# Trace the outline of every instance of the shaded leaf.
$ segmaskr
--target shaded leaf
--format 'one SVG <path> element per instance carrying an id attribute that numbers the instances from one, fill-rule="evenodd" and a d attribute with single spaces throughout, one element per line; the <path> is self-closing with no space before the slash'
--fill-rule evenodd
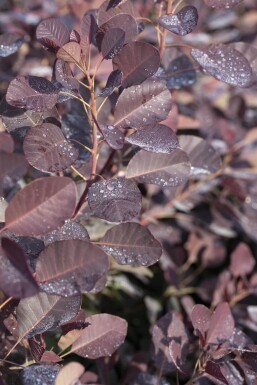
<path id="1" fill-rule="evenodd" d="M 225 302 L 221 302 L 216 308 L 211 318 L 209 328 L 207 335 L 207 343 L 216 345 L 227 340 L 232 336 L 234 329 L 235 324 L 229 305 Z"/>
<path id="2" fill-rule="evenodd" d="M 95 36 L 98 26 L 97 27 L 97 22 L 95 16 L 92 12 L 89 12 L 85 13 L 82 19 L 80 29 L 81 38 L 84 39 L 90 44 L 95 40 Z"/>
<path id="3" fill-rule="evenodd" d="M 101 129 L 104 135 L 104 138 L 111 148 L 118 150 L 123 148 L 124 144 L 124 133 L 120 131 L 117 127 L 111 125 L 107 125 L 105 126 L 101 126 Z"/>
<path id="4" fill-rule="evenodd" d="M 162 124 L 157 124 L 154 126 L 146 127 L 127 137 L 126 136 L 126 141 L 130 143 L 138 146 L 147 151 L 151 151 L 157 153 L 172 153 L 178 146 L 178 140 L 176 135 L 172 129 Z"/>
<path id="5" fill-rule="evenodd" d="M 72 41 L 74 42 L 69 42 L 61 47 L 58 51 L 57 54 L 57 58 L 65 61 L 66 62 L 70 62 L 79 65 L 81 61 L 81 49 L 80 45 L 76 42 Z"/>
<path id="6" fill-rule="evenodd" d="M 142 42 L 132 42 L 123 47 L 119 54 L 113 59 L 113 63 L 114 69 L 119 69 L 123 72 L 122 84 L 125 88 L 129 87 L 133 85 L 138 85 L 144 82 L 148 78 L 155 74 L 158 69 L 160 65 L 160 56 L 159 52 L 155 47 L 148 43 Z"/>
<path id="7" fill-rule="evenodd" d="M 196 49 L 192 49 L 191 53 L 194 59 L 200 64 L 203 69 L 203 71 L 226 83 L 236 86 L 243 87 L 247 87 L 251 84 L 252 74 L 252 70 L 250 65 L 247 59 L 237 50 L 233 48 L 229 45 L 221 44 L 213 44 L 202 50 Z"/>
<path id="8" fill-rule="evenodd" d="M 14 141 L 12 137 L 9 133 L 5 132 L 0 132 L 0 151 L 4 151 L 8 153 L 12 153 L 14 150 Z"/>
<path id="9" fill-rule="evenodd" d="M 22 249 L 13 241 L 7 238 L 2 238 L 1 242 L 0 251 L 0 284 L 1 288 L 7 295 L 18 299 L 27 297 L 32 296 L 38 292 L 38 288 L 37 284 L 32 275 L 27 263 L 25 255 Z"/>
<path id="10" fill-rule="evenodd" d="M 28 164 L 23 154 L 19 154 L 9 153 L 0 150 L 0 195 L 2 195 L 7 188 L 7 191 L 9 187 L 12 188 L 19 179 L 26 175 L 28 168 Z"/>
<path id="11" fill-rule="evenodd" d="M 106 9 L 114 8 L 120 4 L 124 3 L 126 0 L 109 0 L 108 8 Z"/>
<path id="12" fill-rule="evenodd" d="M 79 88 L 79 82 L 74 77 L 68 63 L 67 63 L 62 60 L 59 59 L 55 61 L 53 72 L 53 82 L 59 82 L 63 89 L 68 91 L 77 92 Z M 65 99 L 67 99 L 71 97 L 63 94 L 59 94 L 58 101 L 60 101 L 60 97 Z"/>
<path id="13" fill-rule="evenodd" d="M 99 48 L 99 50 L 103 42 L 104 38 L 104 37 L 108 32 L 110 37 L 110 30 L 116 29 L 120 29 L 125 32 L 124 33 L 124 40 L 122 46 L 120 43 L 120 47 L 119 51 L 122 48 L 123 44 L 127 44 L 134 40 L 137 36 L 138 30 L 137 24 L 135 20 L 131 15 L 122 13 L 117 15 L 116 15 L 109 20 L 100 27 L 97 32 L 96 39 Z"/>
<path id="14" fill-rule="evenodd" d="M 74 385 L 76 382 L 82 375 L 85 371 L 85 370 L 84 366 L 77 362 L 70 362 L 62 368 L 58 374 L 56 378 L 55 385 Z"/>
<path id="15" fill-rule="evenodd" d="M 79 223 L 69 219 L 67 220 L 66 220 L 63 226 L 56 230 L 54 230 L 50 233 L 44 236 L 44 243 L 46 246 L 54 242 L 59 241 L 71 239 L 78 239 L 85 240 L 89 239 L 89 235 L 85 227 Z"/>
<path id="16" fill-rule="evenodd" d="M 127 167 L 127 178 L 132 178 L 141 183 L 156 184 L 163 187 L 171 186 L 175 187 L 184 184 L 188 179 L 190 172 L 190 163 L 187 154 L 180 149 L 176 149 L 170 154 L 158 154 L 141 150 L 132 158 Z"/>
<path id="17" fill-rule="evenodd" d="M 21 300 L 17 308 L 17 319 L 19 326 L 19 336 L 20 340 L 24 338 L 28 339 L 38 334 L 44 333 L 46 331 L 55 329 L 64 323 L 75 317 L 80 308 L 81 298 L 80 296 L 74 296 L 70 298 L 66 298 L 41 292 L 34 296 Z"/>
<path id="18" fill-rule="evenodd" d="M 141 208 L 141 193 L 135 183 L 124 178 L 114 178 L 116 179 L 101 180 L 92 184 L 89 189 L 88 196 L 88 203 L 93 215 L 111 222 L 119 222 L 128 221 L 139 215 Z"/>
<path id="19" fill-rule="evenodd" d="M 168 381 L 167 380 L 156 375 L 153 375 L 147 372 L 141 372 L 133 383 L 133 385 L 170 385 Z"/>
<path id="20" fill-rule="evenodd" d="M 61 361 L 62 361 L 62 357 L 61 359 L 57 354 L 52 351 L 45 351 L 42 356 L 40 361 L 42 362 L 46 362 L 57 363 Z"/>
<path id="21" fill-rule="evenodd" d="M 54 85 L 46 79 L 41 77 L 33 76 L 18 76 L 10 82 L 6 95 L 6 99 L 8 103 L 15 107 L 24 108 L 38 112 L 43 112 L 46 110 L 52 109 L 55 105 L 57 103 L 58 91 Z"/>
<path id="22" fill-rule="evenodd" d="M 179 89 L 183 87 L 188 87 L 195 83 L 196 79 L 196 72 L 194 69 L 193 63 L 190 60 L 187 55 L 181 55 L 176 58 L 172 60 L 168 67 L 165 71 L 165 77 L 167 81 L 167 87 L 170 89 Z"/>
<path id="23" fill-rule="evenodd" d="M 45 234 L 59 226 L 61 226 L 67 218 L 71 217 L 75 208 L 77 199 L 76 186 L 74 182 L 70 178 L 64 177 L 48 177 L 44 178 L 40 178 L 27 185 L 25 188 L 18 192 L 10 202 L 6 211 L 6 227 L 18 235 L 27 235 L 29 236 Z"/>
<path id="24" fill-rule="evenodd" d="M 43 364 L 36 364 L 30 365 L 26 367 L 22 370 L 21 377 L 22 385 L 33 385 L 38 384 L 51 385 L 55 385 L 55 380 L 58 373 L 60 369 L 59 365 L 54 364 L 50 363 L 45 363 Z"/>
<path id="25" fill-rule="evenodd" d="M 169 30 L 169 31 L 181 36 L 184 36 L 190 33 L 196 28 L 198 20 L 198 13 L 197 8 L 189 5 L 184 7 L 179 11 L 175 14 L 169 14 L 161 16 L 159 20 L 160 25 L 165 28 Z"/>
<path id="26" fill-rule="evenodd" d="M 149 266 L 155 263 L 160 259 L 162 252 L 162 248 L 160 244 L 153 236 L 147 228 L 137 223 L 124 223 L 113 227 L 107 231 L 105 235 L 98 244 L 120 264 L 130 264 L 136 266 Z"/>
<path id="27" fill-rule="evenodd" d="M 118 348 L 124 341 L 127 333 L 127 322 L 123 319 L 119 317 L 108 314 L 97 314 L 90 317 L 86 318 L 86 322 L 90 324 L 86 329 L 84 329 L 79 338 L 73 343 L 72 347 L 71 352 L 75 353 L 83 357 L 94 359 L 101 357 L 107 356 L 111 356 Z"/>
<path id="28" fill-rule="evenodd" d="M 229 385 L 229 384 L 226 379 L 223 375 L 219 364 L 214 362 L 215 361 L 208 360 L 206 364 L 205 371 L 208 374 L 208 378 L 216 380 L 218 380 L 218 383 L 222 382 L 221 383 Z"/>
<path id="29" fill-rule="evenodd" d="M 122 13 L 129 14 L 135 18 L 139 16 L 139 15 L 133 4 L 130 0 L 120 2 L 117 6 L 113 7 L 110 7 L 109 0 L 105 0 L 101 5 L 99 8 L 98 13 L 98 22 L 100 27 L 102 25 L 115 16 Z"/>
<path id="30" fill-rule="evenodd" d="M 119 97 L 115 109 L 114 117 L 115 119 L 115 125 L 120 128 L 132 127 L 138 129 L 142 128 L 146 126 L 153 125 L 165 119 L 169 113 L 172 105 L 172 101 L 170 92 L 165 85 L 159 81 L 148 80 L 139 86 L 133 86 L 123 91 Z"/>
<path id="31" fill-rule="evenodd" d="M 75 162 L 78 158 L 79 152 L 75 147 L 66 140 L 60 128 L 54 124 L 44 123 L 40 126 L 37 126 L 30 129 L 26 136 L 23 144 L 23 148 L 26 158 L 31 165 L 37 169 L 46 172 L 52 172 L 63 171 Z"/>
<path id="32" fill-rule="evenodd" d="M 103 90 L 99 95 L 99 96 L 106 97 L 110 95 L 111 95 L 115 88 L 120 86 L 121 85 L 122 77 L 122 73 L 119 69 L 117 70 L 112 71 L 108 77 L 106 84 Z"/>
<path id="33" fill-rule="evenodd" d="M 125 40 L 125 31 L 119 28 L 113 28 L 108 30 L 107 31 L 104 35 L 101 45 L 101 51 L 104 59 L 111 59 L 115 57 L 121 49 L 123 47 Z"/>
<path id="34" fill-rule="evenodd" d="M 252 254 L 251 250 L 247 244 L 241 243 L 236 247 L 236 248 L 231 255 L 231 257 L 230 270 L 235 278 L 239 277 L 243 277 L 253 272 L 253 271 L 255 264 L 255 260 Z"/>
<path id="35" fill-rule="evenodd" d="M 68 43 L 70 39 L 70 35 L 69 31 L 65 25 L 59 20 L 55 18 L 50 18 L 44 20 L 40 22 L 36 30 L 36 37 L 44 47 L 56 52 L 58 48 L 62 47 L 64 44 Z"/>
<path id="36" fill-rule="evenodd" d="M 8 32 L 1 35 L 0 36 L 0 57 L 7 57 L 11 55 L 17 51 L 23 43 L 24 42 L 24 38 L 21 36 L 17 34 L 13 33 L 8 33 Z"/>
<path id="37" fill-rule="evenodd" d="M 37 280 L 42 290 L 48 293 L 61 295 L 67 297 L 93 290 L 99 280 L 104 277 L 107 273 L 109 266 L 107 255 L 98 247 L 88 242 L 76 239 L 69 239 L 52 243 L 42 251 L 37 261 L 36 270 Z"/>
<path id="38" fill-rule="evenodd" d="M 179 141 L 180 147 L 186 152 L 189 158 L 191 165 L 191 170 L 190 174 L 193 176 L 199 176 L 217 172 L 221 168 L 222 164 L 220 156 L 215 149 L 208 144 L 205 140 L 196 136 L 188 135 L 179 135 Z"/>
<path id="39" fill-rule="evenodd" d="M 207 5 L 214 8 L 229 8 L 234 7 L 241 3 L 244 0 L 204 0 Z"/>

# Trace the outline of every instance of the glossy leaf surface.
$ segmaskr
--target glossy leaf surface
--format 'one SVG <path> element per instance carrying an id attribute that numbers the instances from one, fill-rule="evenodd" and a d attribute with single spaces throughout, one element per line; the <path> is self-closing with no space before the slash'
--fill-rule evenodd
<path id="1" fill-rule="evenodd" d="M 113 227 L 107 231 L 105 235 L 98 244 L 120 264 L 130 264 L 134 266 L 149 266 L 157 262 L 161 256 L 162 252 L 162 248 L 160 244 L 153 236 L 147 228 L 136 223 L 124 223 Z"/>
<path id="2" fill-rule="evenodd" d="M 18 235 L 36 235 L 45 234 L 59 226 L 62 225 L 67 218 L 71 217 L 75 208 L 77 196 L 75 183 L 69 178 L 65 177 L 48 177 L 44 178 L 40 178 L 29 184 L 22 190 L 17 193 L 11 201 L 6 211 L 6 227 Z"/>
<path id="3" fill-rule="evenodd" d="M 175 14 L 169 14 L 161 16 L 159 20 L 160 25 L 165 28 L 169 30 L 169 31 L 181 36 L 184 36 L 190 33 L 196 28 L 198 20 L 198 13 L 197 9 L 193 6 L 188 5 L 184 7 L 179 11 Z"/>
<path id="4" fill-rule="evenodd" d="M 37 28 L 36 33 L 37 38 L 44 47 L 54 51 L 61 47 L 65 44 L 69 42 L 70 36 L 69 30 L 67 28 L 61 21 L 55 18 L 50 18 L 45 20 L 41 21 Z"/>
<path id="5" fill-rule="evenodd" d="M 106 141 L 109 145 L 112 148 L 118 150 L 123 148 L 124 142 L 124 135 L 117 127 L 110 125 L 106 126 L 102 126 L 101 129 L 104 135 Z"/>
<path id="6" fill-rule="evenodd" d="M 56 230 L 54 230 L 50 233 L 44 236 L 44 242 L 46 246 L 54 242 L 59 241 L 71 239 L 78 239 L 85 240 L 89 239 L 89 236 L 87 231 L 85 227 L 79 223 L 69 219 L 67 220 L 66 220 L 63 226 Z"/>

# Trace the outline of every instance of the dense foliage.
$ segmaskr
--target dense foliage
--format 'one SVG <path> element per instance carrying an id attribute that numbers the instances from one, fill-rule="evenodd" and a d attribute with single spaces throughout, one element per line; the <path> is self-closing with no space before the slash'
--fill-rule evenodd
<path id="1" fill-rule="evenodd" d="M 0 260 L 1 333 L 0 384 L 43 385 L 161 385 L 196 384 L 256 385 L 257 359 L 257 274 L 255 270 L 257 251 L 256 161 L 257 125 L 256 85 L 257 81 L 256 0 L 199 0 L 189 1 L 155 0 L 36 1 L 0 1 L 0 42 L 2 97 L 0 108 Z"/>

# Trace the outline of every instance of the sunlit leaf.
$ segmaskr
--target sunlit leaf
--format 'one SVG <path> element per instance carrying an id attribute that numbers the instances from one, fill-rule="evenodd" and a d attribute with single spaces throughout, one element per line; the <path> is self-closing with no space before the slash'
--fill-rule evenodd
<path id="1" fill-rule="evenodd" d="M 211 317 L 210 323 L 207 335 L 207 343 L 212 345 L 213 344 L 217 345 L 229 339 L 232 335 L 234 329 L 235 323 L 228 303 L 222 301 L 216 308 L 214 312 Z"/>
<path id="2" fill-rule="evenodd" d="M 181 36 L 184 36 L 190 33 L 196 28 L 198 20 L 198 13 L 197 8 L 189 5 L 184 7 L 181 10 L 174 14 L 173 13 L 161 16 L 159 20 L 160 25 L 165 28 L 169 30 L 169 31 Z"/>
<path id="3" fill-rule="evenodd" d="M 55 18 L 49 18 L 41 21 L 37 28 L 36 33 L 37 38 L 44 47 L 49 49 L 55 52 L 59 48 L 65 44 L 69 42 L 70 36 L 69 30 L 67 28 L 61 21 Z"/>
<path id="4" fill-rule="evenodd" d="M 46 246 L 54 242 L 63 240 L 74 239 L 78 239 L 85 240 L 89 239 L 89 236 L 87 231 L 85 227 L 79 223 L 69 219 L 67 220 L 66 220 L 63 226 L 56 230 L 54 230 L 50 233 L 44 236 L 44 242 Z"/>
<path id="5" fill-rule="evenodd" d="M 106 125 L 108 126 L 102 126 L 101 129 L 104 135 L 106 141 L 109 145 L 112 148 L 118 150 L 118 149 L 122 149 L 124 145 L 124 133 L 120 131 L 117 127 L 110 125 Z"/>

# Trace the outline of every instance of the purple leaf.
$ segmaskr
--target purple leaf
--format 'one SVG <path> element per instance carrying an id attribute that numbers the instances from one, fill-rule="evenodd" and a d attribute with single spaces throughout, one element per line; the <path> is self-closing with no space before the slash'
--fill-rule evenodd
<path id="1" fill-rule="evenodd" d="M 207 5 L 214 8 L 231 8 L 236 6 L 242 2 L 244 0 L 204 0 Z"/>
<path id="2" fill-rule="evenodd" d="M 210 323 L 207 335 L 207 343 L 211 345 L 218 345 L 223 342 L 227 340 L 232 336 L 234 329 L 235 324 L 229 305 L 225 302 L 221 302 L 216 308 L 214 312 L 211 317 Z"/>
<path id="3" fill-rule="evenodd" d="M 175 14 L 169 14 L 161 16 L 159 20 L 160 25 L 165 28 L 169 30 L 169 31 L 181 36 L 184 36 L 190 33 L 196 28 L 198 20 L 198 13 L 197 8 L 189 5 L 184 7 L 179 11 Z"/>
<path id="4" fill-rule="evenodd" d="M 30 129 L 25 138 L 23 145 L 24 154 L 29 163 L 35 168 L 41 171 L 48 172 L 56 172 L 65 170 L 77 160 L 79 152 L 75 147 L 66 140 L 61 130 L 58 126 L 48 123 L 44 123 L 40 126 L 37 126 Z"/>
<path id="5" fill-rule="evenodd" d="M 104 134 L 104 137 L 106 141 L 109 145 L 112 148 L 116 150 L 122 149 L 124 145 L 124 133 L 122 133 L 117 127 L 110 125 L 106 125 L 108 126 L 101 126 L 102 133 Z"/>
<path id="6" fill-rule="evenodd" d="M 158 154 L 141 150 L 130 160 L 127 169 L 127 178 L 132 178 L 141 183 L 154 184 L 164 187 L 170 186 L 175 187 L 184 184 L 188 180 L 190 171 L 190 163 L 187 154 L 180 149 L 176 149 L 170 154 Z"/>
<path id="7" fill-rule="evenodd" d="M 55 381 L 58 373 L 60 369 L 59 365 L 58 365 L 51 363 L 44 363 L 42 364 L 36 364 L 30 365 L 23 369 L 22 374 L 21 372 L 22 385 L 33 385 L 38 384 L 51 385 L 55 385 Z"/>
<path id="8" fill-rule="evenodd" d="M 62 296 L 69 297 L 80 293 L 92 291 L 99 280 L 106 276 L 109 266 L 108 257 L 101 249 L 87 241 L 69 239 L 62 241 L 54 242 L 44 249 L 37 260 L 36 271 L 37 280 L 42 290 L 50 294 L 57 294 Z"/>
<path id="9" fill-rule="evenodd" d="M 116 15 L 109 20 L 98 29 L 96 37 L 97 43 L 99 48 L 101 47 L 104 37 L 107 33 L 111 34 L 110 33 L 109 31 L 115 29 L 121 29 L 124 33 L 124 40 L 122 45 L 120 44 L 121 45 L 119 50 L 122 48 L 123 44 L 127 44 L 134 40 L 135 40 L 136 36 L 137 36 L 138 30 L 137 24 L 135 20 L 131 15 L 127 14 L 121 14 L 123 13 Z"/>
<path id="10" fill-rule="evenodd" d="M 23 298 L 30 297 L 38 292 L 38 288 L 37 284 L 32 275 L 27 263 L 26 257 L 22 249 L 13 241 L 7 238 L 2 238 L 1 242 L 0 251 L 0 285 L 2 290 L 8 295 L 18 299 Z"/>
<path id="11" fill-rule="evenodd" d="M 46 246 L 54 242 L 59 241 L 71 239 L 89 240 L 89 236 L 87 231 L 85 227 L 79 223 L 69 219 L 67 220 L 66 220 L 63 226 L 56 230 L 54 230 L 50 233 L 44 236 L 44 242 Z"/>
<path id="12" fill-rule="evenodd" d="M 38 112 L 43 112 L 53 108 L 57 102 L 58 95 L 58 91 L 54 85 L 50 82 L 44 78 L 35 76 L 18 76 L 10 82 L 6 95 L 6 99 L 8 103 L 15 107 L 24 108 Z"/>
<path id="13" fill-rule="evenodd" d="M 76 185 L 69 177 L 46 177 L 40 178 L 27 185 L 25 188 L 18 192 L 10 202 L 6 211 L 6 227 L 18 235 L 27 235 L 29 236 L 45 234 L 53 230 L 62 225 L 67 218 L 71 217 L 76 206 L 77 196 Z"/>
<path id="14" fill-rule="evenodd" d="M 5 132 L 0 132 L 0 151 L 4 151 L 8 153 L 13 153 L 14 149 L 14 141 L 12 137 L 9 133 Z"/>
<path id="15" fill-rule="evenodd" d="M 121 222 L 128 221 L 139 215 L 141 208 L 141 193 L 135 183 L 124 178 L 114 178 L 116 179 L 103 180 L 93 183 L 89 189 L 88 198 L 88 203 L 93 215 L 111 222 Z"/>
<path id="16" fill-rule="evenodd" d="M 146 127 L 127 137 L 126 136 L 126 141 L 130 143 L 138 146 L 147 151 L 158 153 L 167 153 L 165 154 L 171 153 L 177 148 L 179 143 L 176 135 L 171 128 L 166 126 L 162 124 L 157 124 L 154 126 Z"/>
<path id="17" fill-rule="evenodd" d="M 222 383 L 223 384 L 229 385 L 229 384 L 226 379 L 223 375 L 219 364 L 212 361 L 208 360 L 206 364 L 205 371 L 208 375 L 208 378 L 215 380 L 217 380 L 217 382 L 215 381 L 214 383 L 218 384 Z"/>
<path id="18" fill-rule="evenodd" d="M 11 55 L 17 51 L 23 43 L 24 41 L 24 37 L 14 33 L 5 33 L 1 35 L 0 36 L 0 57 L 7 57 Z"/>
<path id="19" fill-rule="evenodd" d="M 88 12 L 86 13 L 85 13 L 82 19 L 80 29 L 81 38 L 88 42 L 88 44 L 90 44 L 95 40 L 95 36 L 97 29 L 98 28 L 96 19 L 93 13 Z"/>
<path id="20" fill-rule="evenodd" d="M 251 250 L 247 244 L 241 243 L 236 247 L 236 248 L 231 255 L 231 257 L 230 270 L 235 278 L 242 277 L 244 277 L 249 274 L 252 273 L 255 265 L 255 260 L 252 254 Z"/>
<path id="21" fill-rule="evenodd" d="M 120 86 L 121 85 L 122 77 L 123 76 L 121 71 L 119 70 L 115 70 L 111 72 L 107 80 L 106 86 L 105 86 L 103 90 L 99 95 L 99 96 L 104 97 L 111 95 L 115 88 Z"/>
<path id="22" fill-rule="evenodd" d="M 220 156 L 214 148 L 209 145 L 206 141 L 196 136 L 188 135 L 179 135 L 179 141 L 180 147 L 186 152 L 189 158 L 191 165 L 191 176 L 204 176 L 204 175 L 217 172 L 221 168 L 222 164 Z"/>
<path id="23" fill-rule="evenodd" d="M 106 31 L 108 32 L 105 33 L 101 43 L 101 51 L 104 59 L 113 59 L 119 52 L 123 46 L 125 41 L 125 33 L 123 29 L 117 28 L 113 28 Z"/>
<path id="24" fill-rule="evenodd" d="M 80 65 L 81 63 L 81 49 L 80 45 L 76 42 L 68 42 L 68 43 L 62 46 L 58 51 L 56 57 L 57 55 L 57 58 L 62 60 L 66 62 L 70 62 L 76 64 L 76 65 Z"/>
<path id="25" fill-rule="evenodd" d="M 63 61 L 64 60 L 57 59 L 54 65 L 53 80 L 54 81 L 56 81 L 61 84 L 63 88 L 68 90 L 69 91 L 77 91 L 79 88 L 79 82 L 74 77 L 70 68 L 69 64 Z M 60 95 L 63 96 L 65 95 Z"/>
<path id="26" fill-rule="evenodd" d="M 108 314 L 97 314 L 85 319 L 90 325 L 84 329 L 79 337 L 72 345 L 71 353 L 72 352 L 84 357 L 91 359 L 96 359 L 101 357 L 110 356 L 117 350 L 119 346 L 123 343 L 127 333 L 127 322 L 123 319 L 119 317 Z"/>
<path id="27" fill-rule="evenodd" d="M 17 308 L 17 319 L 19 326 L 19 336 L 20 340 L 24 338 L 28 339 L 34 336 L 57 328 L 64 323 L 75 317 L 80 308 L 81 300 L 81 296 L 74 296 L 70 298 L 66 298 L 54 295 L 51 295 L 41 292 L 34 296 L 21 300 Z"/>
<path id="28" fill-rule="evenodd" d="M 155 264 L 160 259 L 162 252 L 162 248 L 160 244 L 153 236 L 147 228 L 137 223 L 124 223 L 113 227 L 107 231 L 104 237 L 97 244 L 99 245 L 120 264 L 127 264 L 135 266 L 149 266 Z"/>
<path id="29" fill-rule="evenodd" d="M 133 86 L 128 89 L 124 90 L 118 99 L 115 109 L 114 117 L 116 126 L 120 128 L 128 128 L 132 127 L 138 129 L 155 124 L 165 119 L 169 113 L 172 105 L 172 101 L 170 92 L 165 85 L 159 81 L 148 80 L 137 86 Z"/>
<path id="30" fill-rule="evenodd" d="M 138 85 L 144 82 L 148 78 L 155 74 L 158 69 L 160 65 L 160 56 L 159 52 L 155 47 L 148 43 L 142 42 L 132 42 L 123 47 L 119 54 L 113 59 L 113 63 L 114 69 L 120 69 L 123 74 L 122 84 L 124 88 L 129 87 L 133 85 Z"/>
<path id="31" fill-rule="evenodd" d="M 202 50 L 196 49 L 192 49 L 191 53 L 194 59 L 200 64 L 203 69 L 203 71 L 226 83 L 236 86 L 243 87 L 247 87 L 251 84 L 252 76 L 252 70 L 250 65 L 247 59 L 237 50 L 233 48 L 229 45 L 221 44 L 213 44 Z"/>
<path id="32" fill-rule="evenodd" d="M 167 82 L 167 87 L 170 89 L 179 89 L 183 87 L 188 87 L 195 83 L 196 79 L 196 72 L 193 66 L 193 64 L 190 60 L 187 55 L 181 55 L 171 61 L 168 67 L 165 71 L 165 78 Z"/>
<path id="33" fill-rule="evenodd" d="M 109 0 L 108 8 L 106 9 L 114 8 L 120 4 L 126 3 L 124 2 L 127 0 Z"/>
<path id="34" fill-rule="evenodd" d="M 19 154 L 9 153 L 0 150 L 0 195 L 2 195 L 6 188 L 14 186 L 17 181 L 24 176 L 25 176 L 28 170 L 28 164 L 23 154 Z"/>
<path id="35" fill-rule="evenodd" d="M 59 20 L 55 18 L 51 18 L 41 21 L 37 28 L 36 33 L 37 38 L 44 47 L 50 50 L 55 52 L 61 47 L 65 44 L 69 42 L 70 38 L 70 33 L 66 26 Z"/>
<path id="36" fill-rule="evenodd" d="M 123 13 L 124 14 L 128 14 L 134 17 L 136 19 L 139 15 L 133 4 L 130 0 L 124 1 L 123 1 L 118 5 L 114 7 L 110 7 L 109 0 L 105 0 L 99 8 L 98 13 L 98 22 L 99 26 L 101 26 L 115 16 Z"/>
<path id="37" fill-rule="evenodd" d="M 205 340 L 205 335 L 209 328 L 210 324 L 211 317 L 211 313 L 209 309 L 203 305 L 199 304 L 198 304 L 193 307 L 191 315 L 192 324 L 194 328 L 194 334 L 201 337 L 202 344 L 204 344 Z"/>
<path id="38" fill-rule="evenodd" d="M 70 34 L 70 40 L 71 42 L 75 42 L 80 43 L 80 35 L 77 31 L 73 29 Z"/>

